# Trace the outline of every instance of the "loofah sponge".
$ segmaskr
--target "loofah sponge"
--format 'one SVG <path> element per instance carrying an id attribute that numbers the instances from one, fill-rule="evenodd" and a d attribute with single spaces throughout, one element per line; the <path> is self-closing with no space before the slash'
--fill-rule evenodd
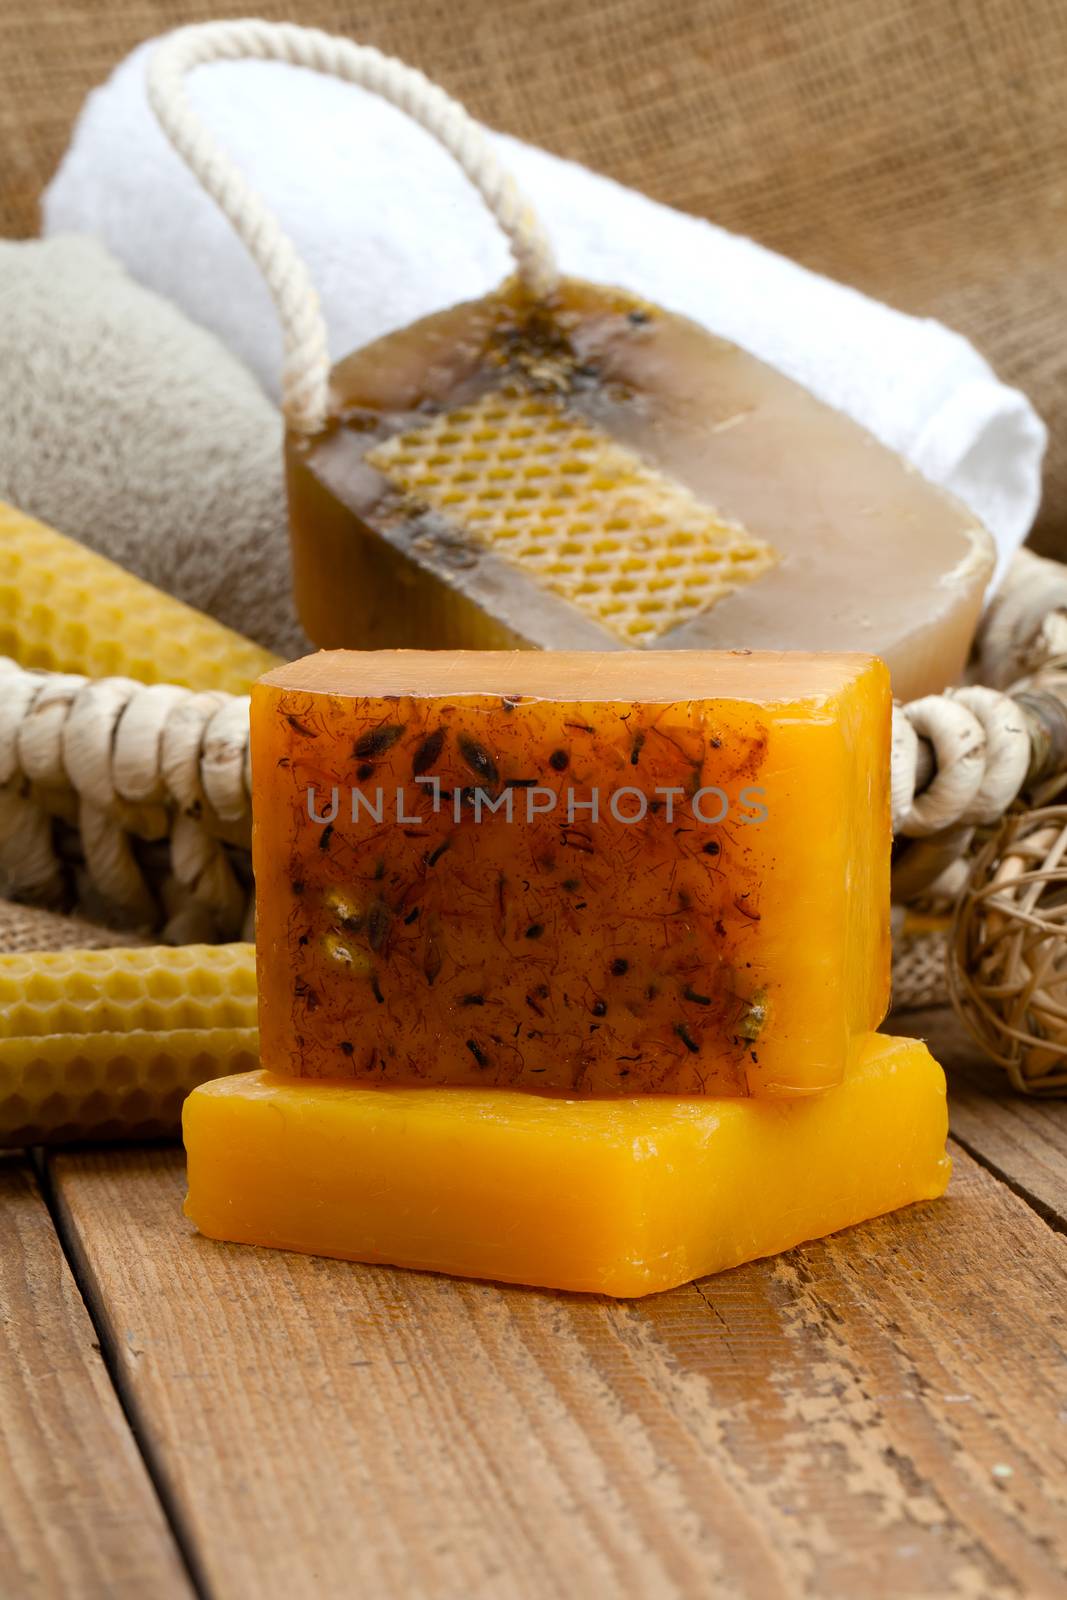
<path id="1" fill-rule="evenodd" d="M 184 1098 L 199 1082 L 258 1066 L 257 1002 L 254 949 L 250 944 L 40 952 L 0 956 L 0 1144 L 54 1143 L 86 1138 L 141 1138 L 174 1134 Z"/>

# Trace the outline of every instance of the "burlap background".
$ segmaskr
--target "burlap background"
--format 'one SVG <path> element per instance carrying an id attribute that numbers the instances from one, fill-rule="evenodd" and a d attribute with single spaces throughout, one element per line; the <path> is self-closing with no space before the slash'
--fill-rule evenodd
<path id="1" fill-rule="evenodd" d="M 47 910 L 12 904 L 0 899 L 0 953 L 17 953 L 43 950 L 82 949 L 127 946 L 146 943 L 143 939 L 112 931 L 78 917 L 62 916 Z"/>
<path id="2" fill-rule="evenodd" d="M 907 309 L 940 317 L 973 337 L 1005 378 L 1026 387 L 1054 430 L 1047 497 L 1035 544 L 1047 553 L 1067 557 L 1067 8 L 1065 0 L 538 0 L 267 0 L 251 7 L 196 0 L 4 0 L 0 6 L 0 235 L 34 232 L 37 198 L 67 142 L 70 125 L 86 92 L 137 42 L 183 21 L 244 12 L 315 24 L 371 42 L 423 68 L 489 123 L 587 163 L 674 205 L 703 214 Z"/>

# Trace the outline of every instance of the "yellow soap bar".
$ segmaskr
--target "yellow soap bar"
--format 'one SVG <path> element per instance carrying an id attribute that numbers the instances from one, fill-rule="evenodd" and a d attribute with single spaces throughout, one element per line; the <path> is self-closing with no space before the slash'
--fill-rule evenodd
<path id="1" fill-rule="evenodd" d="M 182 1113 L 190 1179 L 185 1211 L 202 1233 L 214 1238 L 475 1277 L 627 1297 L 648 1294 L 782 1250 L 945 1190 L 949 1173 L 945 1076 L 922 1042 L 871 1034 L 863 1041 L 841 1087 L 804 1100 L 770 1101 L 657 1096 L 581 1099 L 468 1087 L 403 1088 L 285 1078 L 263 1071 L 216 1080 L 193 1091 Z"/>
<path id="2" fill-rule="evenodd" d="M 242 693 L 278 659 L 258 645 L 38 521 L 0 501 L 0 652 L 26 667 L 82 674 L 90 677 L 123 676 L 145 683 L 171 683 L 195 689 Z"/>
<path id="3" fill-rule="evenodd" d="M 176 1133 L 182 1101 L 191 1089 L 208 1078 L 246 1070 L 258 1064 L 257 1005 L 253 946 L 237 944 L 228 946 L 147 947 L 24 953 L 0 956 L 0 1146 L 54 1143 L 90 1138 L 146 1138 Z"/>

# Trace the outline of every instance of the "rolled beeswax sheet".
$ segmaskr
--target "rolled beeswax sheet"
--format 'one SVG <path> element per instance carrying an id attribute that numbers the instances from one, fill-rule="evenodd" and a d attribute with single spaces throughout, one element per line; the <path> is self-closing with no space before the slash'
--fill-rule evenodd
<path id="1" fill-rule="evenodd" d="M 262 1062 L 270 1070 L 316 1077 L 556 1088 L 588 1094 L 625 1091 L 801 1095 L 839 1082 L 853 1036 L 877 1026 L 886 1012 L 889 962 L 888 682 L 883 665 L 866 657 L 669 651 L 596 653 L 325 652 L 268 674 L 252 691 L 253 825 Z"/>
<path id="2" fill-rule="evenodd" d="M 277 658 L 259 645 L 147 583 L 43 523 L 0 501 L 0 653 L 27 667 L 99 677 L 124 676 L 145 683 L 176 684 L 199 690 L 221 689 L 234 694 L 245 693 L 254 679 L 277 662 Z"/>
<path id="3" fill-rule="evenodd" d="M 1038 505 L 1045 430 L 1023 395 L 1006 387 L 967 341 L 927 318 L 908 317 L 737 236 L 514 139 L 493 135 L 500 158 L 541 215 L 567 273 L 631 290 L 732 340 L 852 416 L 936 482 L 956 493 L 995 535 L 1004 561 L 1026 534 Z M 270 62 L 216 65 L 193 78 L 189 92 L 206 121 L 293 238 L 322 297 L 334 360 L 420 317 L 493 289 L 509 270 L 505 244 L 461 172 L 429 136 L 376 96 L 318 75 Z M 87 101 L 69 150 L 43 201 L 44 232 L 89 232 L 101 237 L 138 280 L 164 294 L 217 334 L 276 392 L 282 346 L 267 291 L 234 232 L 167 144 L 146 104 L 143 79 L 149 43 L 133 53 Z M 648 185 L 658 186 L 667 142 L 655 139 Z"/>
<path id="4" fill-rule="evenodd" d="M 67 949 L 0 955 L 0 1146 L 68 1142 L 72 1140 L 171 1136 L 178 1130 L 181 1103 L 192 1088 L 211 1077 L 247 1070 L 258 1064 L 255 969 L 251 945 L 143 947 L 124 949 Z"/>

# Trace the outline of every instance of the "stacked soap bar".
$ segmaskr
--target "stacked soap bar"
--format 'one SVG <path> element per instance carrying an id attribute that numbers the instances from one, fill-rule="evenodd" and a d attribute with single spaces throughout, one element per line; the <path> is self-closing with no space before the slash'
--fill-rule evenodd
<path id="1" fill-rule="evenodd" d="M 993 566 L 993 543 L 971 514 L 853 422 L 772 368 L 686 319 L 617 290 L 568 279 L 548 303 L 531 304 L 515 285 L 427 318 L 347 357 L 332 373 L 332 413 L 320 435 L 290 434 L 286 444 L 295 594 L 309 636 L 323 646 L 589 650 L 763 647 L 872 650 L 889 663 L 897 695 L 908 700 L 957 680 Z"/>
<path id="2" fill-rule="evenodd" d="M 921 1046 L 877 1037 L 888 990 L 888 683 L 884 667 L 867 656 L 673 652 L 587 654 L 382 652 L 323 654 L 269 673 L 253 690 L 252 719 L 261 1071 L 196 1090 L 185 1107 L 191 1216 L 207 1234 L 365 1259 L 625 1295 L 663 1288 L 940 1191 L 946 1180 L 944 1078 Z"/>
<path id="3" fill-rule="evenodd" d="M 840 1082 L 852 1037 L 878 1025 L 887 1009 L 889 809 L 886 763 L 890 702 L 886 670 L 870 657 L 618 652 L 610 655 L 386 652 L 321 654 L 268 674 L 253 690 L 254 836 L 263 1061 L 279 1072 L 393 1082 L 497 1085 L 585 1093 L 804 1093 Z"/>
<path id="4" fill-rule="evenodd" d="M 770 1101 L 664 1096 L 571 1098 L 469 1087 L 408 1089 L 304 1081 L 263 1071 L 216 1080 L 193 1092 L 184 1112 L 190 1191 L 187 1213 L 208 1236 L 334 1256 L 621 1296 L 643 1295 L 783 1249 L 943 1191 L 949 1176 L 944 1076 L 921 1042 L 867 1035 L 842 1086 L 819 1097 Z"/>

